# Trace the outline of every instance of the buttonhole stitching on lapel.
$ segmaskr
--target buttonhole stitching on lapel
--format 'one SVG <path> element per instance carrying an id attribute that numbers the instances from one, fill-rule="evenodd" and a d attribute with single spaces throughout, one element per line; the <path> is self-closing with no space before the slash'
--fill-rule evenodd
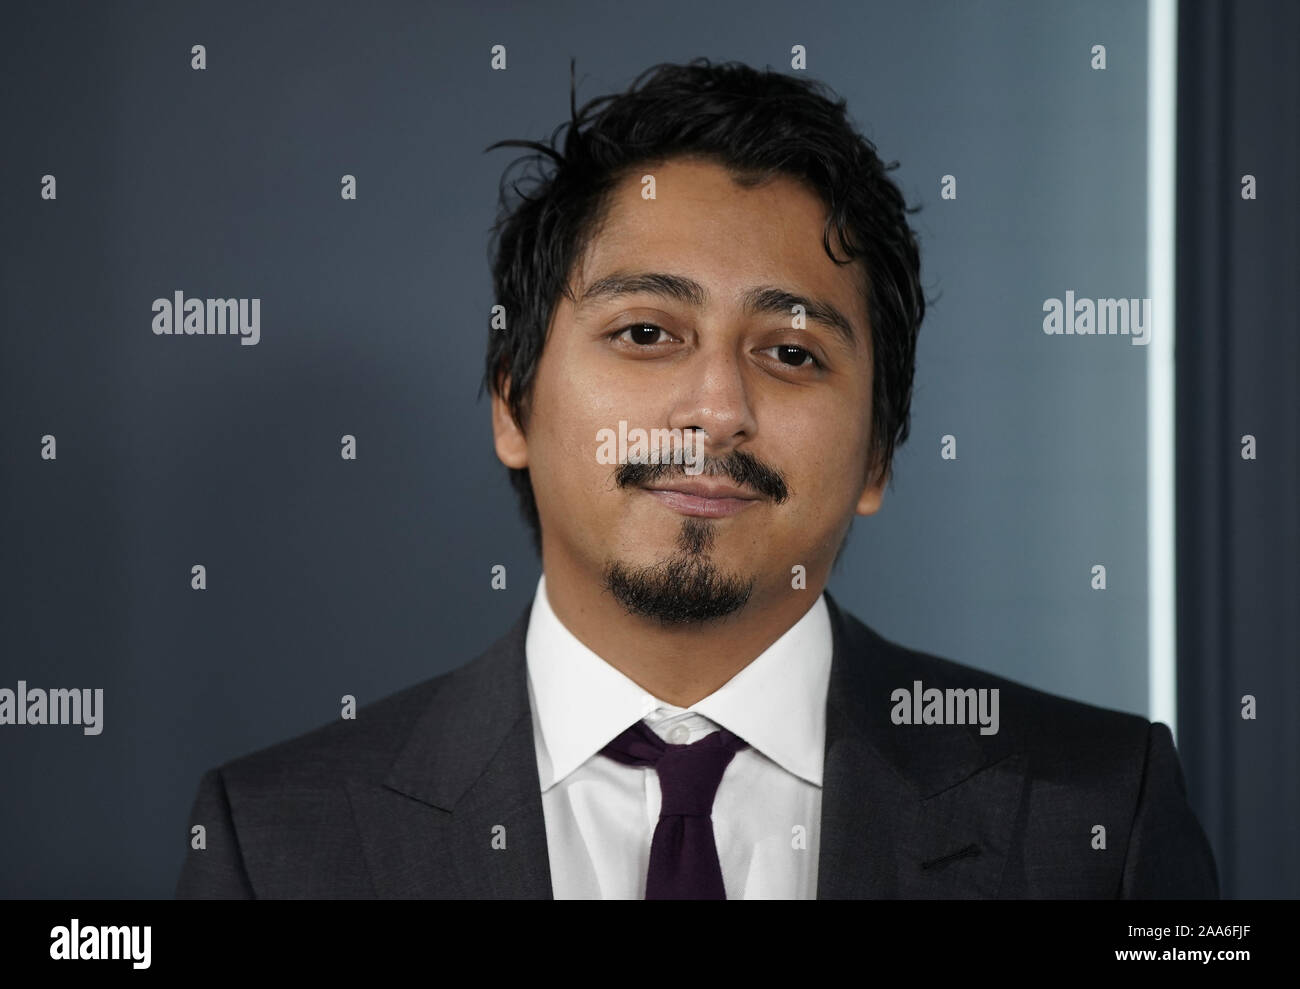
<path id="1" fill-rule="evenodd" d="M 926 862 L 921 863 L 921 870 L 927 870 L 945 865 L 955 860 L 979 855 L 981 851 L 978 845 L 970 844 L 954 852 Z"/>

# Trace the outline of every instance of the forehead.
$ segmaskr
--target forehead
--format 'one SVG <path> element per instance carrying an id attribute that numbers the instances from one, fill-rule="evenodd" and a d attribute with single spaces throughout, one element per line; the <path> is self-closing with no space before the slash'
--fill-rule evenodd
<path id="1" fill-rule="evenodd" d="M 828 299 L 849 317 L 860 340 L 869 340 L 866 304 L 866 275 L 861 258 L 848 265 L 837 264 L 826 254 L 823 239 L 828 210 L 815 191 L 795 178 L 778 174 L 757 184 L 742 184 L 723 166 L 707 159 L 678 158 L 637 166 L 611 189 L 603 218 L 574 274 L 577 290 L 612 272 L 634 270 L 665 271 L 686 275 L 707 286 L 711 304 L 737 304 L 754 285 L 780 285 L 799 293 Z M 646 176 L 653 177 L 654 199 L 645 198 Z"/>

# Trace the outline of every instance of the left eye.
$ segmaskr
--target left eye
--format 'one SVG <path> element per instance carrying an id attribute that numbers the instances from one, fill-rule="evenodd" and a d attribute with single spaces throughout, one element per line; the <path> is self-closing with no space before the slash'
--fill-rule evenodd
<path id="1" fill-rule="evenodd" d="M 773 347 L 767 348 L 765 352 L 774 352 L 777 359 L 790 366 L 798 368 L 806 365 L 806 361 L 815 366 L 821 366 L 816 358 L 806 349 L 792 345 L 777 345 Z"/>

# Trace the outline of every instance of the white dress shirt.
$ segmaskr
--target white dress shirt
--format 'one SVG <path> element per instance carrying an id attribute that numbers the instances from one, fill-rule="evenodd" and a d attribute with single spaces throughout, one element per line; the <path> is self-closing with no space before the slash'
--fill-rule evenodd
<path id="1" fill-rule="evenodd" d="M 559 620 L 548 602 L 543 574 L 534 597 L 526 638 L 527 678 L 553 888 L 555 899 L 644 899 L 651 844 L 662 797 L 655 768 L 626 765 L 601 754 L 600 749 L 641 718 L 664 740 L 677 745 L 695 742 L 722 726 L 750 743 L 729 763 L 714 800 L 712 820 L 727 899 L 816 898 L 822 792 L 826 702 L 832 653 L 830 618 L 823 598 L 757 658 L 716 691 L 685 710 L 657 699 L 581 643 Z"/>

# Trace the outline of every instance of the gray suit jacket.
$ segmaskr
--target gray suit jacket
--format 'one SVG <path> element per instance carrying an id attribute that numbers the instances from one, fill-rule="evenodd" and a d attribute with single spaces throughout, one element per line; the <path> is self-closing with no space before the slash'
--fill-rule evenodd
<path id="1" fill-rule="evenodd" d="M 818 885 L 818 898 L 1218 898 L 1213 852 L 1188 803 L 1179 761 L 1166 725 L 1057 697 L 886 641 L 826 596 L 835 640 L 828 699 Z M 473 662 L 361 709 L 356 716 L 210 770 L 202 778 L 189 823 L 206 827 L 206 848 L 188 851 L 176 892 L 180 898 L 550 898 L 552 889 L 526 679 L 524 645 L 528 608 L 510 631 Z M 987 736 L 971 725 L 898 726 L 891 722 L 891 693 L 921 680 L 925 688 L 1000 688 L 1000 731 Z M 1094 848 L 1096 825 L 1105 827 L 1105 848 Z M 496 826 L 504 826 L 505 848 L 493 847 Z"/>

